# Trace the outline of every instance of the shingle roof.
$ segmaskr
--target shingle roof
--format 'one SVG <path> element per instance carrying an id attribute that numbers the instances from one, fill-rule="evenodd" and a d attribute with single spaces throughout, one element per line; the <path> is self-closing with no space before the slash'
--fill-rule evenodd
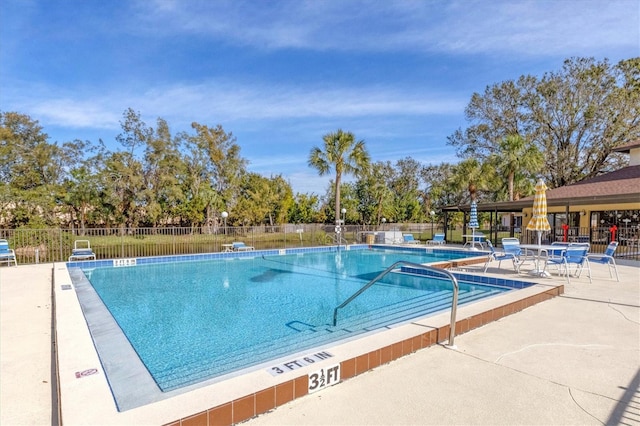
<path id="1" fill-rule="evenodd" d="M 554 199 L 567 199 L 589 197 L 610 196 L 614 195 L 623 196 L 631 196 L 635 195 L 638 201 L 640 201 L 640 164 L 634 166 L 630 166 L 569 185 L 557 188 L 547 191 L 547 200 Z M 526 197 L 532 200 L 534 197 Z"/>
<path id="2" fill-rule="evenodd" d="M 640 165 L 633 165 L 569 185 L 546 191 L 547 202 L 549 206 L 583 205 L 600 203 L 607 204 L 630 202 L 640 202 Z M 518 211 L 532 206 L 534 197 L 530 196 L 513 202 L 478 203 L 478 211 Z M 452 211 L 469 209 L 469 205 L 449 206 L 442 209 Z"/>

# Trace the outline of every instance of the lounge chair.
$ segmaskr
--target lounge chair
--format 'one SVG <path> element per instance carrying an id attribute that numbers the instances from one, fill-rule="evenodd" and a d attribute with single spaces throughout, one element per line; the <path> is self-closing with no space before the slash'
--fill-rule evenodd
<path id="1" fill-rule="evenodd" d="M 497 252 L 494 247 L 490 240 L 486 240 L 487 245 L 490 250 L 490 253 L 485 264 L 484 270 L 485 274 L 489 265 L 492 261 L 496 260 L 499 262 L 498 267 L 499 269 L 501 266 L 501 262 L 504 260 L 511 260 L 513 264 L 516 271 L 518 271 L 517 263 L 519 258 L 513 253 L 501 252 Z"/>
<path id="2" fill-rule="evenodd" d="M 0 239 L 0 262 L 6 261 L 8 266 L 10 266 L 12 261 L 16 267 L 17 265 L 17 259 L 14 250 L 9 247 L 9 242 L 5 239 Z"/>
<path id="3" fill-rule="evenodd" d="M 616 264 L 614 257 L 614 254 L 618 246 L 618 242 L 612 241 L 608 246 L 604 253 L 605 254 L 591 254 L 587 255 L 589 262 L 594 262 L 607 265 L 610 273 L 610 277 L 612 277 L 611 268 L 613 267 L 616 277 L 616 281 L 620 282 Z"/>
<path id="4" fill-rule="evenodd" d="M 403 234 L 403 244 L 421 244 L 421 241 L 414 239 L 413 235 L 411 234 Z"/>
<path id="5" fill-rule="evenodd" d="M 251 246 L 247 246 L 244 242 L 233 242 L 232 245 L 232 249 L 235 251 L 250 251 L 254 250 L 254 247 Z"/>
<path id="6" fill-rule="evenodd" d="M 96 260 L 96 256 L 90 246 L 90 242 L 87 240 L 76 240 L 74 243 L 74 247 L 71 255 L 68 260 L 71 261 Z"/>
<path id="7" fill-rule="evenodd" d="M 434 239 L 426 241 L 427 244 L 432 245 L 441 245 L 445 243 L 445 234 L 443 233 L 436 233 L 433 238 Z"/>

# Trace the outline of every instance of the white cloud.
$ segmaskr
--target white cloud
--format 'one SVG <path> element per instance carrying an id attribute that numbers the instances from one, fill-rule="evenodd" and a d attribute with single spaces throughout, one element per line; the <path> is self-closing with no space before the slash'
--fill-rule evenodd
<path id="1" fill-rule="evenodd" d="M 549 55 L 572 56 L 588 52 L 605 55 L 613 49 L 638 48 L 640 8 L 636 0 L 616 0 L 512 1 L 508 0 L 498 1 L 462 0 L 447 2 L 403 1 L 308 1 L 292 0 L 275 2 L 246 2 L 242 1 L 177 3 L 173 1 L 144 2 L 139 15 L 148 21 L 149 30 L 196 34 L 211 37 L 232 43 L 273 49 L 302 48 L 315 50 L 408 51 L 461 53 L 503 53 L 516 52 L 523 55 Z"/>
<path id="2" fill-rule="evenodd" d="M 463 52 L 516 52 L 521 55 L 574 55 L 585 52 L 605 54 L 616 48 L 627 48 L 637 46 L 639 17 L 640 13 L 637 2 L 630 0 L 616 0 L 604 2 L 595 0 L 532 1 L 486 2 L 474 2 L 458 1 L 451 9 L 457 17 L 455 24 L 457 31 L 452 37 L 443 37 L 441 47 Z M 445 21 L 439 28 L 444 31 Z"/>
<path id="3" fill-rule="evenodd" d="M 260 157 L 256 158 L 251 161 L 251 169 L 264 170 L 270 173 L 276 174 L 278 173 L 271 170 L 276 170 L 286 168 L 286 167 L 298 165 L 306 162 L 306 158 L 301 159 L 299 155 L 289 156 L 280 154 L 276 156 L 272 155 L 264 157 Z"/>
<path id="4" fill-rule="evenodd" d="M 33 101 L 32 106 L 27 108 L 34 116 L 41 117 L 43 121 L 63 127 L 108 129 L 116 127 L 119 125 L 120 114 L 92 101 L 64 98 L 57 99 L 44 99 L 40 101 Z"/>
<path id="5" fill-rule="evenodd" d="M 466 97 L 457 99 L 438 94 L 407 92 L 394 88 L 367 87 L 353 88 L 340 87 L 327 90 L 292 87 L 243 86 L 230 84 L 204 84 L 200 85 L 178 85 L 145 93 L 140 96 L 139 103 L 144 104 L 143 111 L 170 118 L 186 112 L 192 116 L 195 111 L 206 112 L 207 117 L 214 117 L 220 121 L 253 120 L 279 120 L 311 118 L 392 116 L 396 115 L 409 116 L 439 114 L 445 115 L 458 114 L 464 109 L 467 101 Z"/>
<path id="6" fill-rule="evenodd" d="M 328 176 L 320 176 L 310 171 L 309 173 L 303 172 L 297 172 L 289 173 L 286 177 L 289 182 L 292 186 L 294 193 L 312 194 L 312 193 L 323 197 L 327 192 L 328 186 L 332 177 Z"/>
<path id="7" fill-rule="evenodd" d="M 117 128 L 122 112 L 129 107 L 143 112 L 145 117 L 161 117 L 176 125 L 187 125 L 192 121 L 208 122 L 212 117 L 218 122 L 301 119 L 305 118 L 360 117 L 404 115 L 459 114 L 466 104 L 466 99 L 451 99 L 438 94 L 403 92 L 395 88 L 366 87 L 356 88 L 334 88 L 330 90 L 308 89 L 293 87 L 246 86 L 232 83 L 207 83 L 203 84 L 176 84 L 164 87 L 159 87 L 140 93 L 122 93 L 117 90 L 111 92 L 103 90 L 99 93 L 70 93 L 62 89 L 44 89 L 26 94 L 22 89 L 8 90 L 4 96 L 6 103 L 15 105 L 16 109 L 34 114 L 45 123 L 76 128 L 92 127 L 101 128 Z"/>

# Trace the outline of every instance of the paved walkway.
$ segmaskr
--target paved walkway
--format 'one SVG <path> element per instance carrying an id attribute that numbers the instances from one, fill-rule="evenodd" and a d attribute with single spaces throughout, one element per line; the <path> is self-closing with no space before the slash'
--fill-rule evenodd
<path id="1" fill-rule="evenodd" d="M 594 425 L 607 424 L 640 425 L 640 265 L 619 266 L 621 282 L 610 279 L 605 266 L 592 265 L 594 281 L 591 285 L 585 276 L 566 286 L 564 295 L 456 337 L 457 351 L 438 346 L 422 350 L 322 391 L 296 400 L 250 421 L 246 425 L 409 424 L 520 424 Z M 57 423 L 51 348 L 51 264 L 0 268 L 0 425 L 44 425 Z"/>
<path id="2" fill-rule="evenodd" d="M 52 263 L 13 267 L 0 266 L 0 425 L 44 425 L 57 424 L 57 407 L 53 409 L 54 399 L 55 374 L 52 359 L 52 319 L 51 288 Z"/>

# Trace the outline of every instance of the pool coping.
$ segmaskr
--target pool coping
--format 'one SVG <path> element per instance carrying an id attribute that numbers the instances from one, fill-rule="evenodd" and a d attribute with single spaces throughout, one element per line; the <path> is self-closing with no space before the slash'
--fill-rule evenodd
<path id="1" fill-rule="evenodd" d="M 334 356 L 274 377 L 262 369 L 179 394 L 173 397 L 121 412 L 117 410 L 109 385 L 75 292 L 68 270 L 65 264 L 54 264 L 54 292 L 60 410 L 61 423 L 76 423 L 129 424 L 133 423 L 176 424 L 193 420 L 207 424 L 235 424 L 270 410 L 308 393 L 308 375 L 316 370 L 340 364 L 340 380 L 345 380 L 420 349 L 449 341 L 450 313 L 446 312 L 419 319 L 382 332 L 332 346 L 325 350 Z M 456 334 L 463 333 L 563 293 L 563 286 L 545 282 L 525 289 L 506 293 L 468 305 L 458 307 Z M 453 268 L 464 269 L 465 265 L 486 261 L 485 255 L 459 261 L 441 262 Z M 90 410 L 85 404 L 90 401 Z"/>

